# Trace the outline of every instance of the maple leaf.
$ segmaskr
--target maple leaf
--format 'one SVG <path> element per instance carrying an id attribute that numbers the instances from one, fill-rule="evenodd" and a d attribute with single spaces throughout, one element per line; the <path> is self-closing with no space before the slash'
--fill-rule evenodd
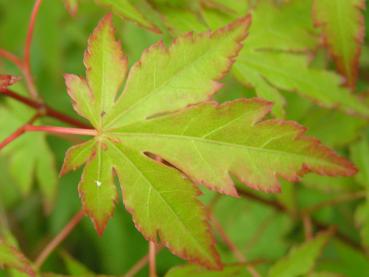
<path id="1" fill-rule="evenodd" d="M 311 171 L 324 175 L 350 175 L 356 172 L 351 163 L 340 157 L 314 139 L 303 136 L 304 129 L 295 123 L 277 120 L 262 120 L 271 109 L 271 103 L 258 99 L 234 101 L 219 106 L 208 101 L 209 97 L 222 87 L 218 80 L 225 75 L 233 63 L 247 34 L 250 17 L 244 17 L 216 31 L 197 34 L 188 34 L 178 37 L 168 49 L 162 42 L 156 43 L 143 53 L 141 58 L 130 70 L 122 93 L 116 97 L 127 71 L 127 60 L 115 39 L 110 14 L 103 19 L 90 37 L 84 61 L 86 68 L 86 80 L 71 74 L 66 74 L 66 83 L 76 111 L 89 120 L 97 130 L 98 135 L 93 139 L 68 150 L 62 170 L 62 175 L 86 163 L 78 186 L 84 209 L 94 223 L 96 229 L 101 234 L 113 212 L 117 196 L 113 172 L 119 177 L 125 206 L 131 213 L 136 226 L 148 240 L 164 244 L 175 254 L 190 261 L 199 263 L 211 268 L 219 268 L 219 257 L 215 250 L 213 237 L 210 233 L 205 210 L 196 198 L 199 192 L 190 180 L 198 184 L 202 183 L 210 188 L 226 194 L 237 195 L 231 176 L 235 176 L 251 187 L 266 191 L 279 191 L 278 175 L 292 181 L 298 180 L 299 175 Z"/>
<path id="2" fill-rule="evenodd" d="M 1 240 L 0 241 L 0 267 L 5 267 L 3 266 L 9 267 L 13 269 L 16 269 L 27 274 L 28 276 L 35 277 L 36 273 L 33 269 L 31 264 L 18 249 L 11 245 Z"/>
<path id="3" fill-rule="evenodd" d="M 355 88 L 358 71 L 359 59 L 364 38 L 364 20 L 363 11 L 365 8 L 365 0 L 348 0 L 344 1 L 334 0 L 314 0 L 313 5 L 313 13 L 316 26 L 320 27 L 322 31 L 323 40 L 330 53 L 337 65 L 338 69 L 346 78 L 346 83 L 350 88 Z"/>

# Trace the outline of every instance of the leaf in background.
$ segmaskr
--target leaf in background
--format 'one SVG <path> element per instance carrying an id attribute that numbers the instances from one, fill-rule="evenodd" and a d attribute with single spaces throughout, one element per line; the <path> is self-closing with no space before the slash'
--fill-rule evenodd
<path id="1" fill-rule="evenodd" d="M 19 78 L 15 76 L 11 75 L 0 75 L 0 89 L 4 89 L 7 88 L 7 87 L 12 85 L 19 80 Z"/>
<path id="2" fill-rule="evenodd" d="M 358 71 L 359 61 L 365 30 L 363 12 L 365 8 L 365 0 L 314 0 L 313 11 L 313 15 L 316 25 L 322 29 L 322 34 L 324 42 L 336 64 L 340 73 L 346 77 L 346 84 L 353 89 L 355 88 Z"/>
<path id="3" fill-rule="evenodd" d="M 16 269 L 27 274 L 28 276 L 35 277 L 36 273 L 33 269 L 31 264 L 24 256 L 21 252 L 13 246 L 10 245 L 1 240 L 0 241 L 0 267 L 10 267 L 8 268 Z"/>
<path id="4" fill-rule="evenodd" d="M 351 156 L 352 159 L 358 168 L 360 169 L 358 173 L 355 177 L 358 183 L 368 190 L 368 196 L 369 194 L 369 143 L 368 138 L 367 136 L 363 136 L 363 138 L 354 144 L 352 144 L 350 148 Z"/>
<path id="5" fill-rule="evenodd" d="M 362 204 L 356 209 L 355 214 L 355 219 L 356 223 L 360 229 L 360 233 L 363 244 L 367 247 L 369 247 L 369 192 L 369 142 L 367 136 L 363 136 L 360 140 L 350 146 L 351 158 L 355 163 L 359 170 L 358 174 L 355 177 L 356 181 L 366 190 L 367 194 L 366 202 Z"/>
<path id="6" fill-rule="evenodd" d="M 153 23 L 138 9 L 136 5 L 131 2 L 136 2 L 138 1 L 124 0 L 97 0 L 97 2 L 109 7 L 119 16 L 125 19 L 132 21 L 145 28 L 156 33 L 161 33 L 160 29 Z"/>
<path id="7" fill-rule="evenodd" d="M 248 277 L 252 275 L 246 270 L 246 265 L 225 265 L 222 271 L 210 271 L 205 268 L 199 267 L 195 265 L 187 265 L 183 266 L 173 267 L 164 277 L 186 277 L 190 276 L 197 277 Z"/>
<path id="8" fill-rule="evenodd" d="M 200 192 L 177 170 L 179 169 L 197 183 L 204 183 L 214 190 L 233 195 L 237 195 L 231 176 L 235 176 L 251 187 L 267 191 L 280 191 L 277 175 L 295 182 L 300 174 L 311 171 L 324 175 L 351 175 L 356 171 L 349 162 L 341 158 L 315 140 L 304 136 L 304 129 L 295 123 L 276 120 L 262 120 L 270 110 L 270 104 L 261 100 L 236 101 L 217 106 L 210 103 L 194 104 L 204 102 L 222 86 L 218 81 L 229 70 L 245 39 L 250 21 L 249 17 L 242 18 L 221 29 L 211 33 L 189 34 L 179 37 L 168 49 L 160 42 L 146 50 L 140 60 L 131 68 L 122 94 L 114 101 L 115 96 L 127 70 L 126 61 L 119 63 L 123 54 L 114 39 L 112 23 L 109 15 L 101 21 L 90 38 L 85 60 L 87 81 L 68 75 L 67 86 L 77 112 L 97 122 L 98 135 L 89 143 L 77 146 L 67 152 L 63 173 L 86 162 L 79 188 L 84 208 L 94 223 L 97 231 L 101 234 L 114 210 L 117 194 L 113 177 L 113 168 L 120 180 L 125 207 L 131 212 L 136 226 L 143 234 L 146 239 L 157 242 L 162 241 L 175 254 L 190 261 L 199 263 L 211 268 L 218 268 L 220 263 L 206 219 L 206 212 L 196 197 Z M 159 159 L 153 158 L 153 153 L 176 167 L 169 167 Z M 74 77 L 78 85 L 72 87 L 70 81 Z M 107 72 L 113 72 L 109 78 Z M 178 199 L 179 193 L 183 199 Z"/>
<path id="9" fill-rule="evenodd" d="M 43 197 L 44 206 L 46 211 L 50 211 L 53 206 L 57 190 L 57 185 L 58 181 L 54 156 L 46 140 L 46 135 L 42 133 L 28 133 L 17 139 L 1 151 L 1 155 L 7 158 L 8 167 L 10 174 L 13 179 L 15 184 L 23 196 L 29 195 L 33 182 L 36 180 Z M 6 118 L 7 120 L 0 120 L 0 141 L 12 134 L 15 130 L 27 122 L 34 115 L 34 110 L 12 100 L 7 100 L 0 108 L 0 118 Z"/>
<path id="10" fill-rule="evenodd" d="M 62 256 L 61 254 L 64 263 L 68 271 L 68 273 L 72 275 L 73 276 L 86 276 L 84 277 L 91 276 L 96 276 L 96 274 L 89 270 L 87 267 L 67 253 L 66 252 L 62 252 Z"/>
<path id="11" fill-rule="evenodd" d="M 78 0 L 64 0 L 65 5 L 67 10 L 71 16 L 75 16 L 77 14 L 78 10 Z"/>
<path id="12" fill-rule="evenodd" d="M 361 129 L 369 124 L 368 123 L 367 120 L 355 117 L 348 116 L 338 111 L 332 110 L 328 110 L 313 106 L 308 110 L 306 116 L 299 121 L 308 128 L 308 134 L 316 137 L 323 142 L 331 147 L 343 147 L 347 145 L 357 139 L 360 134 Z M 336 135 L 338 134 L 345 134 L 343 135 Z"/>
<path id="13" fill-rule="evenodd" d="M 272 87 L 277 89 L 296 93 L 326 108 L 336 108 L 348 114 L 356 114 L 369 119 L 369 107 L 357 97 L 351 94 L 350 91 L 342 87 L 339 76 L 330 71 L 308 67 L 306 58 L 296 55 L 263 51 L 256 51 L 252 49 L 246 44 L 244 49 L 241 51 L 240 56 L 234 67 L 234 71 L 237 78 L 241 83 L 256 85 L 262 79 L 266 80 Z"/>
<path id="14" fill-rule="evenodd" d="M 299 246 L 293 248 L 287 256 L 281 259 L 275 264 L 271 268 L 268 275 L 270 277 L 291 277 L 304 275 L 309 273 L 310 270 L 312 270 L 316 261 L 321 254 L 322 250 L 324 246 L 327 242 L 331 235 L 330 231 L 325 233 L 322 233 L 311 240 L 306 242 Z"/>

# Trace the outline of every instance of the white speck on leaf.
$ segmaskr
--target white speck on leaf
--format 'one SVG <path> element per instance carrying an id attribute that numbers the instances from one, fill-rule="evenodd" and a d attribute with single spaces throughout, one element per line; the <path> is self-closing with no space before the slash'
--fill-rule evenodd
<path id="1" fill-rule="evenodd" d="M 100 187 L 102 184 L 102 182 L 98 180 L 95 181 L 97 187 Z"/>

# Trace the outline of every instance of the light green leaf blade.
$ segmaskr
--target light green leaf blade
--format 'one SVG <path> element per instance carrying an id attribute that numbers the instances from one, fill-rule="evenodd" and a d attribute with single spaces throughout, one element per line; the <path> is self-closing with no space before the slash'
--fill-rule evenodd
<path id="1" fill-rule="evenodd" d="M 304 275 L 308 273 L 312 269 L 324 246 L 327 242 L 331 234 L 329 233 L 322 233 L 313 239 L 304 243 L 301 245 L 291 250 L 289 254 L 273 265 L 269 272 L 268 277 L 291 277 Z"/>
<path id="2" fill-rule="evenodd" d="M 250 23 L 250 16 L 239 20 L 213 33 L 189 34 L 178 37 L 168 50 L 161 41 L 144 52 L 140 60 L 131 68 L 124 91 L 111 112 L 107 114 L 105 124 L 106 128 L 114 128 L 143 120 L 147 117 L 160 113 L 177 110 L 186 106 L 206 100 L 220 88 L 221 84 L 217 81 L 225 75 L 233 63 L 247 34 L 247 30 Z"/>
<path id="3" fill-rule="evenodd" d="M 94 112 L 98 122 L 98 127 L 101 128 L 102 120 L 105 114 L 109 112 L 114 102 L 119 89 L 125 78 L 128 67 L 128 62 L 127 57 L 123 54 L 120 43 L 115 40 L 111 14 L 102 19 L 88 40 L 88 46 L 85 53 L 84 62 L 86 69 L 86 77 L 88 86 L 91 90 L 95 105 Z"/>
<path id="4" fill-rule="evenodd" d="M 118 195 L 113 176 L 113 165 L 111 159 L 105 154 L 106 150 L 106 145 L 100 141 L 96 141 L 94 152 L 84 168 L 78 188 L 84 211 L 88 214 L 94 224 L 95 228 L 100 235 L 102 235 L 108 221 L 113 214 L 115 208 L 115 204 L 118 198 Z"/>
<path id="5" fill-rule="evenodd" d="M 330 71 L 312 68 L 308 67 L 306 59 L 303 57 L 282 53 L 278 53 L 263 51 L 255 51 L 251 49 L 244 48 L 234 67 L 234 71 L 237 77 L 241 82 L 255 84 L 260 78 L 264 78 L 275 87 L 286 91 L 295 92 L 313 101 L 326 108 L 337 108 L 349 114 L 357 114 L 365 118 L 369 118 L 369 107 L 358 98 L 350 93 L 350 91 L 342 87 L 339 76 Z M 251 72 L 250 71 L 255 73 L 251 75 L 247 73 Z"/>
<path id="6" fill-rule="evenodd" d="M 231 176 L 235 176 L 245 184 L 255 189 L 272 192 L 280 191 L 279 176 L 291 181 L 297 181 L 300 175 L 309 171 L 324 175 L 351 175 L 356 171 L 350 163 L 336 155 L 317 141 L 303 135 L 304 129 L 295 123 L 272 120 L 261 121 L 270 110 L 270 103 L 257 99 L 252 100 L 240 100 L 231 102 L 218 106 L 207 104 L 198 105 L 180 112 L 156 118 L 139 123 L 109 131 L 112 136 L 118 138 L 126 145 L 144 152 L 151 152 L 159 156 L 184 172 L 193 180 L 206 185 L 210 188 L 226 194 L 237 195 Z"/>
<path id="7" fill-rule="evenodd" d="M 331 55 L 335 61 L 339 70 L 346 78 L 346 83 L 350 88 L 355 88 L 358 70 L 359 59 L 364 38 L 364 22 L 363 11 L 365 8 L 365 0 L 314 0 L 313 13 L 316 25 L 321 28 L 324 41 Z"/>
<path id="8" fill-rule="evenodd" d="M 18 270 L 25 273 L 29 276 L 34 277 L 36 276 L 36 272 L 34 271 L 30 262 L 26 259 L 22 253 L 17 250 L 14 246 L 12 246 L 1 240 L 0 241 L 0 267 L 7 267 Z"/>
<path id="9" fill-rule="evenodd" d="M 157 33 L 160 33 L 160 29 L 153 23 L 147 18 L 145 16 L 133 3 L 137 2 L 138 1 L 126 0 L 97 0 L 97 2 L 109 7 L 118 15 L 124 19 L 126 19 L 132 21 L 145 28 Z"/>
<path id="10" fill-rule="evenodd" d="M 360 169 L 358 173 L 355 177 L 357 181 L 358 182 L 364 187 L 368 190 L 368 196 L 369 194 L 369 141 L 367 136 L 362 136 L 364 137 L 357 142 L 351 145 L 350 149 L 351 155 L 351 157 L 353 161 L 359 169 Z"/>
<path id="11" fill-rule="evenodd" d="M 110 141 L 108 145 L 108 153 L 111 158 L 120 181 L 123 193 L 123 200 L 127 210 L 131 212 L 136 226 L 148 240 L 164 243 L 173 253 L 185 259 L 205 265 L 212 268 L 218 268 L 220 261 L 215 249 L 213 239 L 209 231 L 205 210 L 196 198 L 199 193 L 187 179 L 175 170 L 151 159 L 135 150 Z"/>
<path id="12" fill-rule="evenodd" d="M 68 149 L 67 153 L 66 151 L 64 162 L 61 170 L 60 173 L 61 176 L 72 170 L 75 170 L 87 162 L 88 160 L 92 155 L 95 148 L 95 142 L 94 140 L 90 140 L 88 141 L 74 146 Z"/>

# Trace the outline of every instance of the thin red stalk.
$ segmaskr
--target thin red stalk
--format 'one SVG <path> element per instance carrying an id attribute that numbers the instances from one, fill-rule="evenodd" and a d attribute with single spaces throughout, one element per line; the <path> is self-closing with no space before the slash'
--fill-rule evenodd
<path id="1" fill-rule="evenodd" d="M 149 267 L 150 277 L 157 277 L 156 270 L 156 247 L 155 243 L 150 241 L 149 244 Z"/>
<path id="2" fill-rule="evenodd" d="M 10 90 L 4 89 L 5 90 L 1 90 L 1 94 L 5 96 L 9 97 L 22 103 L 30 107 L 40 111 L 42 113 L 47 116 L 52 117 L 60 121 L 74 126 L 80 128 L 90 128 L 90 126 L 80 121 L 59 112 L 48 106 L 44 104 L 42 104 L 32 99 L 25 97 L 14 92 Z"/>
<path id="3" fill-rule="evenodd" d="M 31 47 L 33 36 L 34 28 L 36 20 L 37 15 L 39 11 L 40 6 L 42 2 L 42 0 L 36 0 L 34 5 L 29 23 L 25 46 L 24 51 L 24 64 L 30 73 L 31 72 L 30 67 L 30 55 Z"/>
<path id="4" fill-rule="evenodd" d="M 244 255 L 242 253 L 232 241 L 228 236 L 223 228 L 217 219 L 213 216 L 211 216 L 211 220 L 215 229 L 216 229 L 222 239 L 234 256 L 240 263 L 246 263 L 246 259 Z M 253 266 L 248 264 L 247 266 L 246 264 L 247 269 L 253 277 L 260 277 L 259 273 L 256 270 Z"/>
<path id="5" fill-rule="evenodd" d="M 84 215 L 84 211 L 80 210 L 70 221 L 59 233 L 53 240 L 49 242 L 45 248 L 44 248 L 36 259 L 35 264 L 36 269 L 39 269 L 46 260 L 48 257 L 60 244 L 70 233 L 77 225 L 80 222 Z"/>
<path id="6" fill-rule="evenodd" d="M 21 59 L 20 59 L 15 55 L 3 49 L 0 49 L 0 56 L 16 65 L 23 73 L 23 63 Z"/>
<path id="7" fill-rule="evenodd" d="M 149 255 L 144 255 L 139 261 L 134 264 L 131 268 L 124 276 L 125 277 L 133 277 L 137 275 L 146 265 L 149 261 Z M 156 247 L 156 254 L 160 252 L 163 248 L 162 246 L 158 246 L 160 247 Z"/>
<path id="8" fill-rule="evenodd" d="M 70 128 L 54 126 L 39 126 L 27 125 L 25 126 L 24 127 L 25 131 L 30 132 L 45 132 L 55 134 L 64 134 L 77 135 L 96 136 L 98 132 L 94 129 L 88 129 L 74 128 Z"/>
<path id="9" fill-rule="evenodd" d="M 26 132 L 26 126 L 28 126 L 30 125 L 40 117 L 40 113 L 36 113 L 28 122 L 19 128 L 1 142 L 0 143 L 0 150 L 2 149 L 10 143 L 22 135 Z"/>

